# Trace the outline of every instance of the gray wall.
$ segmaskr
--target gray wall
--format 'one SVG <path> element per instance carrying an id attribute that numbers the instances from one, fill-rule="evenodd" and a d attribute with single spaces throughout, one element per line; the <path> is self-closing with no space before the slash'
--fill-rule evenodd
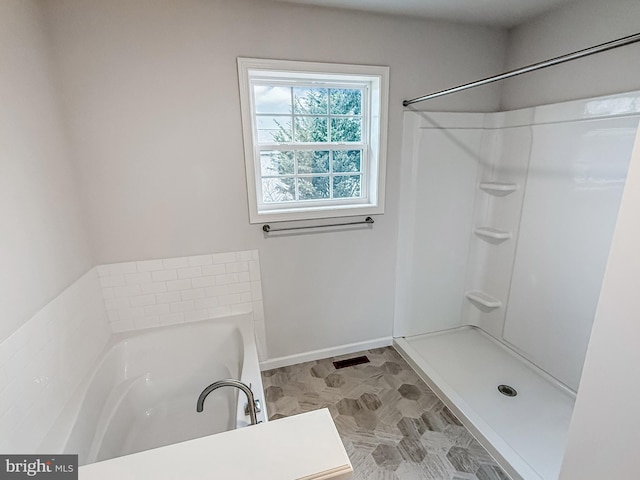
<path id="1" fill-rule="evenodd" d="M 640 32 L 640 2 L 636 0 L 580 0 L 555 10 L 510 31 L 508 42 L 507 69 L 512 69 Z M 507 110 L 640 89 L 640 43 L 631 45 L 507 80 L 503 83 L 502 110 Z"/>
<path id="2" fill-rule="evenodd" d="M 65 112 L 72 131 L 72 142 L 98 263 L 103 263 L 256 248 L 260 250 L 269 354 L 271 358 L 389 336 L 392 332 L 403 99 L 493 73 L 503 68 L 506 34 L 503 30 L 260 1 L 144 0 L 61 0 L 46 2 Z M 248 224 L 236 61 L 237 56 L 369 64 L 390 66 L 391 77 L 386 215 L 377 217 L 373 229 L 324 232 L 265 239 L 259 226 Z M 500 88 L 495 86 L 429 104 L 430 109 L 493 111 L 499 106 Z"/>
<path id="3" fill-rule="evenodd" d="M 64 124 L 60 115 L 43 23 L 43 16 L 38 3 L 30 0 L 1 0 L 0 8 L 0 219 L 0 343 L 47 303 L 91 267 L 92 262 L 88 239 L 83 223 L 82 205 L 76 186 L 76 175 L 70 160 Z"/>

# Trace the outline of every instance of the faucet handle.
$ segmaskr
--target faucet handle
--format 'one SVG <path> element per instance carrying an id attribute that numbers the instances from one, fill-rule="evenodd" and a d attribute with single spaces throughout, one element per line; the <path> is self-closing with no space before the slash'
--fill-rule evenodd
<path id="1" fill-rule="evenodd" d="M 254 402 L 255 407 L 255 411 L 258 413 L 262 411 L 260 399 L 255 399 Z M 250 414 L 249 405 L 247 402 L 245 405 L 244 411 L 246 416 L 249 416 Z"/>

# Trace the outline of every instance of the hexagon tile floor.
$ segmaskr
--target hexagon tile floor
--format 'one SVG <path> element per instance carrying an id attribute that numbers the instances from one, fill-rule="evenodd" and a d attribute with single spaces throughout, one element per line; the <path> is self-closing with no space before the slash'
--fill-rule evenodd
<path id="1" fill-rule="evenodd" d="M 387 347 L 349 355 L 310 362 L 263 372 L 263 381 L 268 411 L 272 420 L 325 407 L 329 409 L 342 439 L 355 471 L 354 480 L 505 480 L 509 479 L 492 458 L 392 347 Z M 335 370 L 332 361 L 366 354 L 371 362 Z"/>

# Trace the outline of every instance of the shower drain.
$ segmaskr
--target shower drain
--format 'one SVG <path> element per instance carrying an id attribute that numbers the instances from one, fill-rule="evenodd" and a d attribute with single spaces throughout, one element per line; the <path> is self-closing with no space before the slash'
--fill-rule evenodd
<path id="1" fill-rule="evenodd" d="M 518 393 L 516 389 L 508 385 L 503 384 L 498 386 L 498 391 L 502 394 L 509 397 L 515 397 Z"/>

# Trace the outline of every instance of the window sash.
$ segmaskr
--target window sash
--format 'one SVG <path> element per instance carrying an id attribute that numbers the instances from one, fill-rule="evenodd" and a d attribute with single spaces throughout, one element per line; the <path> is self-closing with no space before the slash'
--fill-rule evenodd
<path id="1" fill-rule="evenodd" d="M 264 79 L 253 78 L 250 83 L 253 140 L 254 144 L 254 165 L 256 194 L 259 210 L 273 210 L 297 208 L 308 208 L 312 206 L 326 206 L 368 203 L 369 195 L 370 120 L 369 116 L 370 104 L 370 90 L 367 84 L 359 82 L 314 82 L 272 78 Z M 261 153 L 265 151 L 348 151 L 357 150 L 361 152 L 360 161 L 360 171 L 350 173 L 360 175 L 360 197 L 334 198 L 334 177 L 349 175 L 349 172 L 333 172 L 332 154 L 330 152 L 329 173 L 298 174 L 297 155 L 294 155 L 294 174 L 280 175 L 262 175 Z M 293 94 L 293 88 L 332 89 L 358 89 L 361 93 L 360 115 L 331 114 L 330 94 L 327 103 L 327 114 L 316 114 L 295 113 Z M 331 140 L 331 118 L 355 118 L 361 121 L 360 142 L 336 142 L 330 140 L 326 142 L 295 142 L 296 118 L 327 118 L 327 138 Z M 291 113 L 256 113 L 255 85 L 268 87 L 283 86 L 291 88 Z M 267 142 L 258 140 L 257 120 L 261 117 L 291 118 L 291 142 Z M 295 178 L 294 200 L 271 202 L 264 202 L 263 179 L 270 178 Z M 321 177 L 329 176 L 329 198 L 299 200 L 299 178 Z"/>
<path id="2" fill-rule="evenodd" d="M 331 140 L 331 118 L 354 118 L 361 120 L 361 142 L 334 142 L 330 140 L 322 143 L 370 143 L 370 113 L 371 93 L 368 83 L 358 82 L 315 81 L 311 83 L 307 80 L 297 81 L 289 78 L 283 79 L 274 78 L 269 76 L 265 79 L 260 77 L 250 79 L 251 111 L 251 121 L 254 145 L 273 145 L 297 143 L 305 143 L 294 141 L 296 133 L 296 118 L 327 118 L 327 137 Z M 360 114 L 356 115 L 336 114 L 331 114 L 330 94 L 328 100 L 326 114 L 306 114 L 296 113 L 293 104 L 293 88 L 328 89 L 349 89 L 360 90 L 361 94 Z M 292 109 L 291 113 L 256 113 L 255 85 L 269 87 L 282 86 L 291 88 L 291 101 Z M 291 118 L 292 123 L 291 136 L 292 142 L 260 142 L 258 136 L 257 119 L 261 117 L 270 117 Z"/>
<path id="3" fill-rule="evenodd" d="M 281 207 L 286 209 L 298 206 L 302 208 L 312 206 L 324 206 L 367 203 L 369 198 L 369 157 L 368 146 L 364 144 L 338 144 L 332 145 L 325 143 L 308 143 L 303 145 L 297 144 L 277 144 L 273 146 L 257 146 L 255 156 L 255 170 L 257 201 L 261 209 L 270 210 L 276 210 Z M 260 153 L 267 151 L 329 151 L 329 172 L 299 173 L 298 160 L 294 154 L 294 174 L 262 175 Z M 275 178 L 279 179 L 290 178 L 296 179 L 294 200 L 275 202 L 264 202 L 263 184 L 262 179 Z M 313 177 L 329 177 L 330 198 L 298 200 L 299 196 L 297 178 L 311 178 Z M 356 172 L 333 172 L 333 151 L 360 151 L 360 170 Z M 359 174 L 360 178 L 360 197 L 334 197 L 334 178 Z"/>
<path id="4" fill-rule="evenodd" d="M 309 209 L 333 206 L 337 207 L 344 206 L 364 204 L 367 204 L 367 198 L 336 198 L 329 202 L 327 199 L 292 201 L 272 203 L 261 203 L 261 211 L 272 211 L 276 212 L 281 210 L 285 211 L 303 209 Z"/>

